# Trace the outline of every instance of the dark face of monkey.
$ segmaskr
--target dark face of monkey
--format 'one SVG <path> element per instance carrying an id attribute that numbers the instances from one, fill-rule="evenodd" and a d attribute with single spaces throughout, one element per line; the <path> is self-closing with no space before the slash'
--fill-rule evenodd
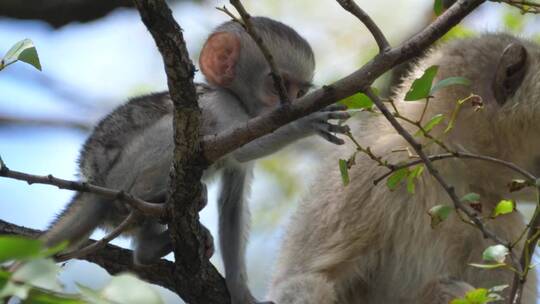
<path id="1" fill-rule="evenodd" d="M 240 24 L 231 21 L 222 25 L 209 37 L 202 50 L 199 61 L 201 69 L 207 80 L 211 84 L 228 90 L 242 102 L 250 116 L 255 116 L 278 105 L 280 101 L 271 76 L 269 66 L 262 53 Z M 263 17 L 255 17 L 251 19 L 255 28 L 272 55 L 277 66 L 284 67 L 279 71 L 283 79 L 290 100 L 292 101 L 304 95 L 311 85 L 315 66 L 314 56 L 310 45 L 297 33 L 291 28 L 279 22 Z"/>

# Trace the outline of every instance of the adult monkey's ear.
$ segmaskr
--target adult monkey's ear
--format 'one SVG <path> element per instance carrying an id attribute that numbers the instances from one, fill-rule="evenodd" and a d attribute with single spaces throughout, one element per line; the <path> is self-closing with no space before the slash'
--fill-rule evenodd
<path id="1" fill-rule="evenodd" d="M 493 92 L 496 100 L 499 105 L 503 105 L 509 97 L 513 96 L 521 84 L 527 71 L 527 61 L 528 53 L 524 46 L 518 43 L 510 43 L 504 50 L 499 59 L 499 60 L 492 85 Z"/>
<path id="2" fill-rule="evenodd" d="M 226 32 L 218 32 L 211 35 L 205 43 L 202 49 L 199 59 L 199 63 L 201 70 L 208 82 L 214 85 L 224 87 L 228 86 L 233 80 L 235 76 L 235 67 L 239 57 L 241 47 L 239 38 L 235 34 Z"/>

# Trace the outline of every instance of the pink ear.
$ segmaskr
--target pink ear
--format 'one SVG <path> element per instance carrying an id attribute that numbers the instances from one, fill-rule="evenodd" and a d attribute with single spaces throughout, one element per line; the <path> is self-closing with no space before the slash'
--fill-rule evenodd
<path id="1" fill-rule="evenodd" d="M 228 32 L 219 32 L 211 35 L 204 45 L 199 58 L 199 64 L 202 72 L 209 83 L 219 86 L 226 86 L 230 84 L 234 78 L 235 74 L 235 68 L 240 52 L 240 42 L 237 36 Z"/>

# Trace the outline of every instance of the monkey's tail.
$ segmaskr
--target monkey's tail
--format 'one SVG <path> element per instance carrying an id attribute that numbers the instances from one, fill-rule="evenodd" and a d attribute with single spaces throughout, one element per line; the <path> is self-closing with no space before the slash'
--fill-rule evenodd
<path id="1" fill-rule="evenodd" d="M 44 242 L 46 246 L 53 246 L 67 240 L 69 249 L 75 249 L 81 244 L 88 239 L 90 235 L 104 220 L 111 206 L 109 202 L 97 195 L 92 193 L 79 193 L 74 196 L 69 204 L 51 225 L 48 230 L 39 238 Z"/>

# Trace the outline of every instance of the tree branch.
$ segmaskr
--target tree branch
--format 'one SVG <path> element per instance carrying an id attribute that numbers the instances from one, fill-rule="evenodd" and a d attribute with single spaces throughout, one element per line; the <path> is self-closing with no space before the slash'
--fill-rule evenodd
<path id="1" fill-rule="evenodd" d="M 531 1 L 521 0 L 489 0 L 493 2 L 504 3 L 505 3 L 516 8 L 520 9 L 522 13 L 527 13 L 540 14 L 540 3 Z"/>
<path id="2" fill-rule="evenodd" d="M 16 126 L 45 127 L 50 127 L 63 128 L 74 129 L 83 131 L 87 132 L 92 130 L 92 126 L 88 123 L 71 120 L 56 119 L 42 118 L 29 118 L 19 117 L 4 115 L 0 115 L 0 127 L 5 126 Z"/>
<path id="3" fill-rule="evenodd" d="M 208 165 L 200 149 L 200 135 L 201 112 L 197 103 L 197 97 L 193 79 L 195 70 L 188 55 L 181 29 L 173 18 L 170 10 L 164 0 L 134 0 L 136 6 L 140 13 L 142 20 L 152 35 L 163 58 L 167 79 L 169 91 L 175 107 L 174 120 L 174 140 L 175 144 L 173 166 L 169 195 L 169 203 L 171 218 L 169 225 L 175 258 L 175 290 L 187 303 L 230 303 L 230 297 L 224 280 L 205 255 L 205 244 L 202 227 L 198 220 L 198 211 L 203 187 L 201 183 L 202 174 Z"/>
<path id="4" fill-rule="evenodd" d="M 151 265 L 147 266 L 135 266 L 132 262 L 133 251 L 109 244 L 104 247 L 103 249 L 79 258 L 99 265 L 105 269 L 109 274 L 113 275 L 128 271 L 136 274 L 142 279 L 146 281 L 166 288 L 170 290 L 174 291 L 175 282 L 174 277 L 174 265 L 172 262 L 162 259 Z M 42 234 L 42 231 L 31 229 L 13 224 L 0 220 L 0 234 L 9 235 L 17 235 L 35 238 Z M 88 244 L 95 243 L 92 239 Z"/>
<path id="5" fill-rule="evenodd" d="M 382 53 L 387 50 L 390 49 L 390 45 L 386 38 L 376 23 L 372 20 L 370 16 L 363 11 L 353 0 L 336 0 L 344 9 L 348 11 L 359 19 L 368 29 L 371 33 L 377 43 L 379 48 L 379 52 Z"/>
<path id="6" fill-rule="evenodd" d="M 511 162 L 506 161 L 499 159 L 487 156 L 468 153 L 462 152 L 451 152 L 453 153 L 448 153 L 428 156 L 428 159 L 432 162 L 436 161 L 450 158 L 454 158 L 473 159 L 486 161 L 494 163 L 503 166 L 520 174 L 530 182 L 534 183 L 536 179 L 534 175 Z M 374 180 L 375 185 L 379 183 L 382 180 L 390 175 L 394 172 L 401 169 L 413 166 L 424 162 L 420 159 L 405 164 L 399 165 L 393 165 L 393 168 L 389 168 L 389 172 L 382 175 Z"/>
<path id="7" fill-rule="evenodd" d="M 61 27 L 71 22 L 86 22 L 101 18 L 117 8 L 124 7 L 132 7 L 132 2 L 128 0 L 71 0 L 67 1 L 63 0 L 27 0 L 23 1 L 17 0 L 2 0 L 0 7 L 0 16 L 26 20 L 41 20 L 46 22 L 55 28 Z"/>
<path id="8" fill-rule="evenodd" d="M 463 18 L 486 0 L 461 0 L 447 10 L 425 29 L 406 41 L 400 46 L 378 55 L 358 70 L 330 85 L 324 86 L 320 89 L 314 91 L 291 104 L 286 107 L 280 107 L 270 112 L 256 117 L 246 122 L 244 126 L 226 130 L 216 135 L 205 136 L 202 144 L 206 159 L 211 162 L 241 146 L 255 139 L 271 132 L 292 121 L 321 109 L 341 99 L 349 96 L 368 86 L 384 73 L 399 64 L 419 54 L 453 27 L 460 22 Z"/>
<path id="9" fill-rule="evenodd" d="M 30 185 L 34 183 L 52 185 L 62 189 L 74 190 L 74 191 L 95 193 L 114 200 L 117 199 L 125 202 L 138 211 L 148 216 L 163 218 L 167 218 L 166 209 L 163 204 L 155 204 L 147 202 L 121 190 L 116 190 L 95 185 L 84 182 L 78 182 L 57 178 L 51 175 L 43 176 L 34 175 L 12 170 L 7 167 L 4 162 L 0 162 L 0 176 L 3 177 L 25 181 Z"/>
<path id="10" fill-rule="evenodd" d="M 78 250 L 59 255 L 55 259 L 60 262 L 75 258 L 79 258 L 84 256 L 95 252 L 103 248 L 111 241 L 117 237 L 122 233 L 134 223 L 137 217 L 136 213 L 132 211 L 116 228 L 104 237 L 98 241 L 97 241 Z"/>

